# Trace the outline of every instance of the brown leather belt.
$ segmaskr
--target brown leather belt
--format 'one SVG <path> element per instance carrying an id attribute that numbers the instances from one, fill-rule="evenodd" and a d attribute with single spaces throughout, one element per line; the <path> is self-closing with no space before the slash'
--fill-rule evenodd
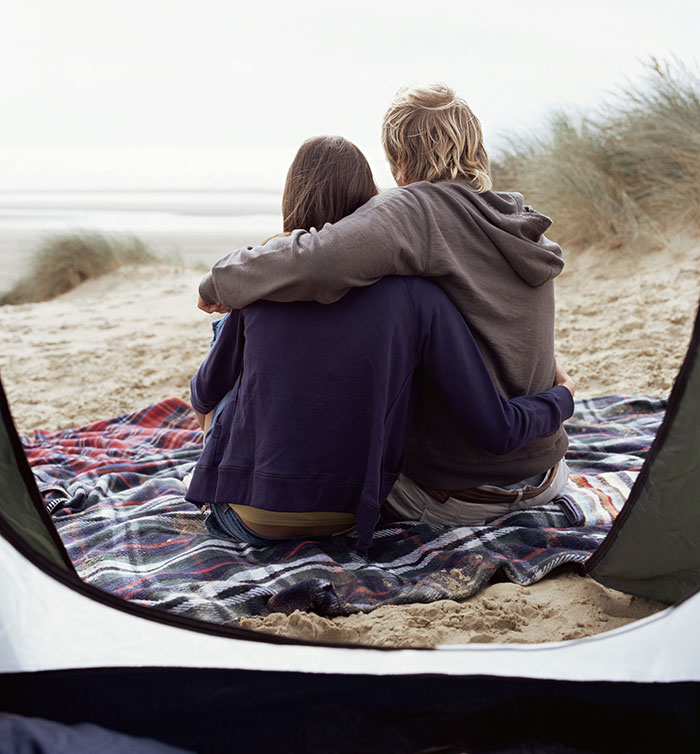
<path id="1" fill-rule="evenodd" d="M 483 504 L 494 503 L 505 503 L 531 499 L 539 495 L 551 487 L 555 478 L 559 463 L 549 471 L 543 483 L 539 486 L 527 491 L 511 490 L 493 491 L 480 488 L 474 488 L 459 490 L 440 490 L 424 486 L 419 484 L 418 486 L 439 503 L 444 503 L 451 497 L 460 501 Z"/>

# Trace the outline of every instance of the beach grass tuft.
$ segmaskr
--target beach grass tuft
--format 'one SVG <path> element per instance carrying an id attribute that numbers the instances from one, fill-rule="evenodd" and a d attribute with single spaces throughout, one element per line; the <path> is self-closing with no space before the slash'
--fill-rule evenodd
<path id="1" fill-rule="evenodd" d="M 492 171 L 496 190 L 519 190 L 533 206 L 555 219 L 550 236 L 563 244 L 578 247 L 601 243 L 611 248 L 624 246 L 651 247 L 663 244 L 666 233 L 681 226 L 696 233 L 700 230 L 700 96 L 700 76 L 675 58 L 666 62 L 651 57 L 644 78 L 620 89 L 593 113 L 586 115 L 561 111 L 552 113 L 541 133 L 511 139 L 503 153 L 492 162 Z"/>
<path id="2" fill-rule="evenodd" d="M 132 236 L 110 236 L 97 233 L 73 233 L 51 237 L 43 242 L 32 256 L 27 273 L 8 291 L 0 296 L 0 305 L 30 303 L 52 299 L 73 289 L 85 281 L 113 271 L 122 266 L 150 263 L 156 261 L 156 257 L 141 240 Z"/>

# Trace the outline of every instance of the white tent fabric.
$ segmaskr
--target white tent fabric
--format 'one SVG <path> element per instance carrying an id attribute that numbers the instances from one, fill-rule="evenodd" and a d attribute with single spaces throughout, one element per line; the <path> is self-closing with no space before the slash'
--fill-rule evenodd
<path id="1" fill-rule="evenodd" d="M 674 682 L 700 680 L 700 653 L 695 651 L 697 628 L 700 623 L 700 594 L 647 619 L 607 633 L 585 639 L 535 645 L 477 644 L 443 647 L 432 650 L 386 650 L 351 647 L 344 648 L 272 643 L 209 635 L 152 621 L 122 610 L 105 605 L 57 581 L 32 563 L 0 536 L 0 570 L 4 573 L 0 598 L 0 671 L 5 673 L 99 667 L 181 667 L 243 669 L 375 675 L 438 674 L 456 676 L 491 676 L 580 681 Z"/>

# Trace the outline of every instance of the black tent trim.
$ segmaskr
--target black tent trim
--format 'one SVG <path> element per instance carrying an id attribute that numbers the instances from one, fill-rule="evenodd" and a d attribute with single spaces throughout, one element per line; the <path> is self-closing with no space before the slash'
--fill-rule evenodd
<path id="1" fill-rule="evenodd" d="M 406 752 L 433 751 L 581 753 L 630 751 L 692 750 L 700 734 L 700 685 L 695 683 L 653 684 L 610 682 L 568 682 L 485 676 L 455 677 L 427 674 L 400 677 L 266 671 L 147 667 L 141 668 L 104 668 L 12 674 L 0 679 L 0 709 L 17 714 L 43 717 L 69 724 L 87 721 L 135 736 L 148 736 L 204 754 L 235 751 L 328 752 Z M 81 689 L 81 705 L 65 688 Z M 581 725 L 581 719 L 594 720 L 596 725 Z"/>

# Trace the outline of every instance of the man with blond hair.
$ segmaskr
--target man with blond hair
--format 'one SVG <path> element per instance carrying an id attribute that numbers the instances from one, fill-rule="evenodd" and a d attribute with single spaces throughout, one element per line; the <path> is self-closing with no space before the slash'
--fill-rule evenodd
<path id="1" fill-rule="evenodd" d="M 491 179 L 479 121 L 466 103 L 448 87 L 439 84 L 400 90 L 385 115 L 382 130 L 383 145 L 398 187 L 379 194 L 346 218 L 318 229 L 293 231 L 288 237 L 274 238 L 263 246 L 241 248 L 218 261 L 200 284 L 200 308 L 210 312 L 222 306 L 241 308 L 257 300 L 335 302 L 352 288 L 370 285 L 387 275 L 412 275 L 430 278 L 448 294 L 468 324 L 500 392 L 508 398 L 545 391 L 555 383 L 553 280 L 564 267 L 560 247 L 542 235 L 552 221 L 524 204 L 521 194 L 491 192 Z M 424 378 L 405 454 L 404 469 L 385 506 L 393 518 L 460 525 L 478 525 L 514 509 L 543 504 L 557 496 L 569 477 L 563 458 L 569 442 L 563 429 L 502 457 L 480 449 L 465 434 L 436 386 Z"/>

